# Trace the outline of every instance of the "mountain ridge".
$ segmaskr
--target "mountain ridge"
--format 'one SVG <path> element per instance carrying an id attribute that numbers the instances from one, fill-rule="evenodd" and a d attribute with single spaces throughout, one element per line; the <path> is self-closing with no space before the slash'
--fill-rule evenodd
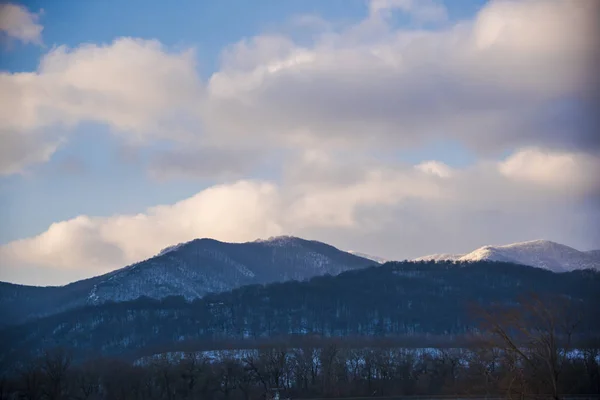
<path id="1" fill-rule="evenodd" d="M 489 261 L 459 262 L 414 262 L 404 261 L 347 271 L 336 276 L 316 276 L 306 281 L 275 282 L 267 285 L 247 285 L 226 292 L 211 294 L 189 302 L 181 296 L 171 297 L 160 300 L 144 298 L 123 302 L 81 307 L 0 330 L 0 353 L 19 361 L 27 353 L 35 353 L 53 347 L 70 347 L 83 357 L 93 349 L 104 355 L 122 355 L 128 352 L 153 351 L 164 346 L 207 345 L 214 340 L 220 341 L 315 335 L 322 337 L 369 337 L 404 336 L 425 340 L 430 335 L 448 336 L 453 339 L 477 330 L 477 318 L 468 307 L 475 298 L 478 305 L 501 305 L 514 306 L 515 302 L 532 291 L 543 297 L 556 296 L 573 300 L 581 315 L 580 334 L 598 334 L 600 325 L 595 312 L 599 305 L 600 271 L 580 270 L 557 274 L 547 270 L 514 264 Z"/>
<path id="2" fill-rule="evenodd" d="M 243 243 L 229 243 L 207 238 L 200 238 L 166 247 L 154 256 L 108 273 L 59 286 L 38 287 L 0 282 L 0 326 L 22 322 L 28 319 L 53 314 L 84 305 L 99 305 L 108 301 L 117 302 L 127 301 L 142 297 L 160 299 L 171 296 L 182 296 L 189 300 L 200 298 L 210 293 L 219 293 L 246 285 L 309 279 L 321 275 L 336 275 L 345 271 L 383 264 L 385 259 L 353 251 L 347 252 L 325 243 L 291 236 L 277 236 Z M 553 272 L 563 272 L 587 268 L 600 269 L 600 250 L 583 252 L 545 239 L 498 246 L 484 246 L 466 254 L 437 254 L 414 259 L 439 261 L 450 260 L 457 262 L 501 261 L 547 269 Z"/>
<path id="3" fill-rule="evenodd" d="M 347 252 L 354 255 L 374 261 L 380 264 L 383 264 L 392 260 L 387 259 L 382 257 L 372 255 L 356 251 L 350 250 L 347 251 Z"/>
<path id="4" fill-rule="evenodd" d="M 463 262 L 488 260 L 514 263 L 547 269 L 553 272 L 566 272 L 581 269 L 600 269 L 600 251 L 595 250 L 589 251 L 580 251 L 568 246 L 548 240 L 534 240 L 503 245 L 486 245 L 465 254 L 434 254 L 416 258 L 414 261 L 446 260 Z"/>
<path id="5" fill-rule="evenodd" d="M 209 293 L 218 293 L 249 284 L 262 284 L 279 281 L 308 279 L 314 276 L 328 274 L 335 275 L 350 269 L 362 268 L 373 265 L 374 261 L 350 254 L 325 243 L 288 236 L 282 236 L 257 241 L 241 243 L 228 243 L 206 238 L 197 239 L 165 248 L 151 258 L 129 265 L 106 274 L 78 281 L 62 286 L 39 287 L 4 283 L 0 286 L 0 312 L 6 320 L 15 322 L 32 317 L 45 315 L 88 304 L 95 305 L 110 301 L 117 302 L 131 300 L 144 296 L 158 299 L 179 294 L 189 300 L 201 297 Z"/>

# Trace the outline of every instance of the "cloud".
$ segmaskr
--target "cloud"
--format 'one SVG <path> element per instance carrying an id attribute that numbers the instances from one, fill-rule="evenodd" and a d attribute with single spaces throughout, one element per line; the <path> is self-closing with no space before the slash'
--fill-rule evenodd
<path id="1" fill-rule="evenodd" d="M 35 14 L 28 11 L 26 7 L 14 4 L 6 3 L 0 5 L 0 34 L 20 41 L 24 43 L 30 43 L 40 45 L 42 44 L 42 36 L 43 26 L 37 22 L 41 13 Z"/>
<path id="2" fill-rule="evenodd" d="M 54 48 L 43 57 L 36 72 L 20 73 L 0 73 L 0 139 L 6 151 L 15 154 L 14 160 L 4 167 L 4 171 L 17 171 L 34 161 L 47 160 L 52 152 L 46 140 L 49 132 L 67 129 L 85 121 L 107 124 L 116 132 L 124 136 L 127 141 L 142 142 L 164 138 L 185 141 L 192 134 L 188 130 L 198 107 L 201 85 L 196 72 L 194 53 L 191 49 L 177 53 L 170 52 L 157 41 L 121 38 L 108 45 L 85 44 L 73 49 L 62 46 Z M 18 151 L 26 148 L 30 151 L 26 154 Z"/>
<path id="3" fill-rule="evenodd" d="M 598 2 L 585 0 L 579 2 L 530 0 L 521 2 L 495 1 L 485 6 L 473 21 L 459 23 L 437 30 L 412 30 L 396 29 L 390 24 L 372 34 L 364 31 L 364 22 L 335 34 L 326 33 L 309 45 L 300 45 L 282 36 L 260 36 L 239 43 L 226 50 L 220 70 L 214 73 L 208 82 L 204 118 L 208 131 L 227 139 L 254 141 L 259 137 L 282 145 L 325 146 L 416 146 L 428 140 L 442 137 L 456 139 L 481 152 L 499 152 L 521 146 L 578 147 L 584 142 L 599 147 L 598 141 L 593 139 L 595 126 L 580 122 L 592 119 L 591 114 L 580 115 L 600 85 L 590 62 L 599 56 L 596 38 Z M 373 12 L 422 2 L 385 1 L 370 3 Z"/>
<path id="4" fill-rule="evenodd" d="M 483 161 L 468 167 L 452 169 L 450 174 L 438 174 L 449 170 L 439 161 L 416 165 L 370 163 L 368 167 L 358 168 L 351 160 L 316 152 L 309 152 L 293 159 L 283 182 L 243 181 L 210 187 L 189 198 L 173 204 L 153 207 L 138 214 L 103 217 L 82 216 L 53 224 L 41 235 L 12 242 L 0 247 L 1 279 L 9 279 L 21 268 L 44 267 L 49 271 L 70 269 L 81 277 L 108 271 L 151 256 L 166 246 L 200 237 L 210 237 L 226 241 L 248 241 L 280 234 L 292 234 L 328 242 L 343 248 L 357 248 L 392 258 L 410 258 L 438 251 L 465 251 L 488 243 L 503 243 L 540 238 L 552 239 L 585 248 L 595 246 L 600 240 L 597 224 L 600 220 L 600 210 L 584 206 L 586 189 L 581 187 L 578 196 L 567 194 L 566 182 L 580 179 L 581 173 L 590 178 L 579 182 L 592 184 L 595 170 L 589 169 L 589 160 L 572 153 L 554 153 L 546 158 L 542 150 L 524 149 L 499 162 Z M 552 173 L 540 176 L 532 171 L 554 171 L 557 167 L 563 171 L 551 185 Z M 303 180 L 293 179 L 303 171 L 307 172 Z M 564 168 L 563 159 L 569 160 L 570 168 Z M 335 183 L 341 175 L 345 180 L 343 184 Z M 508 167 L 517 161 L 518 169 Z M 320 170 L 326 177 L 317 178 Z"/>
<path id="5" fill-rule="evenodd" d="M 34 269 L 54 272 L 64 280 L 66 270 L 81 277 L 104 272 L 156 254 L 163 247 L 200 236 L 229 241 L 243 241 L 280 234 L 293 234 L 392 258 L 410 258 L 437 252 L 468 252 L 479 245 L 545 238 L 584 248 L 598 247 L 600 219 L 598 178 L 600 143 L 592 110 L 598 103 L 600 82 L 591 67 L 599 55 L 596 16 L 600 3 L 593 0 L 558 0 L 490 1 L 473 20 L 442 24 L 437 30 L 395 27 L 391 12 L 404 11 L 417 23 L 443 21 L 445 10 L 432 1 L 374 0 L 364 20 L 344 27 L 303 19 L 315 28 L 312 42 L 299 42 L 283 34 L 261 35 L 242 40 L 223 50 L 219 67 L 205 83 L 199 78 L 193 50 L 173 52 L 157 41 L 121 37 L 110 44 L 52 48 L 42 59 L 34 72 L 0 74 L 0 174 L 12 174 L 48 160 L 76 126 L 84 122 L 104 124 L 122 138 L 124 150 L 151 146 L 150 158 L 123 156 L 132 162 L 147 162 L 151 176 L 161 179 L 182 178 L 226 179 L 229 183 L 211 187 L 177 203 L 140 210 L 140 214 L 99 217 L 84 215 L 54 224 L 41 234 L 0 246 L 1 279 Z M 434 142 L 441 138 L 473 149 L 479 161 L 460 169 L 431 158 L 412 166 L 389 157 L 393 152 Z M 267 161 L 277 179 L 250 179 Z"/>
<path id="6" fill-rule="evenodd" d="M 35 78 L 35 87 L 57 96 L 52 104 L 46 99 L 39 99 L 37 118 L 32 124 L 44 124 L 44 113 L 51 123 L 55 121 L 71 125 L 85 120 L 105 123 L 117 130 L 143 135 L 177 135 L 177 132 L 165 132 L 166 127 L 198 99 L 200 84 L 196 75 L 194 54 L 191 49 L 180 53 L 169 53 L 159 42 L 127 38 L 119 38 L 109 45 L 84 45 L 72 50 L 63 46 L 56 48 L 43 58 Z"/>
<path id="7" fill-rule="evenodd" d="M 14 172 L 48 158 L 46 148 L 57 142 L 44 138 L 48 131 L 67 130 L 85 120 L 108 125 L 126 141 L 142 143 L 161 140 L 175 143 L 173 147 L 224 147 L 234 142 L 238 148 L 257 147 L 272 151 L 297 148 L 352 149 L 412 148 L 439 138 L 455 140 L 483 155 L 496 154 L 527 146 L 586 151 L 600 151 L 594 108 L 598 103 L 600 82 L 592 67 L 599 56 L 596 14 L 600 11 L 600 3 L 593 0 L 559 0 L 491 1 L 472 20 L 448 23 L 435 30 L 396 27 L 386 13 L 397 10 L 428 21 L 445 16 L 445 9 L 438 2 L 407 0 L 372 0 L 366 17 L 354 25 L 316 30 L 312 41 L 300 43 L 283 34 L 257 35 L 223 49 L 220 66 L 206 82 L 200 82 L 193 49 L 174 53 L 157 41 L 123 38 L 104 45 L 84 44 L 76 48 L 56 47 L 43 57 L 36 72 L 0 74 L 0 128 L 26 141 L 34 131 L 40 146 L 3 169 Z M 178 171 L 163 176 L 204 175 L 212 169 L 184 157 L 174 164 L 165 153 L 153 161 L 171 165 Z"/>
<path id="8" fill-rule="evenodd" d="M 595 191 L 600 188 L 600 182 L 594 171 L 600 171 L 600 159 L 584 153 L 566 153 L 547 151 L 535 148 L 529 148 L 518 151 L 499 164 L 499 171 L 506 177 L 523 182 L 543 185 L 566 192 L 580 192 Z"/>
<path id="9" fill-rule="evenodd" d="M 141 260 L 155 254 L 164 247 L 197 237 L 210 237 L 227 241 L 241 241 L 276 235 L 283 232 L 277 221 L 278 195 L 276 187 L 269 183 L 241 181 L 230 185 L 220 185 L 206 189 L 191 197 L 174 204 L 157 206 L 135 215 L 120 215 L 104 218 L 81 215 L 72 219 L 52 224 L 46 231 L 35 237 L 12 242 L 0 248 L 0 261 L 3 275 L 9 270 L 8 266 L 35 267 L 43 266 L 50 269 L 79 271 L 85 275 L 104 272 L 126 264 Z"/>
<path id="10" fill-rule="evenodd" d="M 419 164 L 415 166 L 416 169 L 425 173 L 430 174 L 437 176 L 441 178 L 449 178 L 452 174 L 452 169 L 445 164 L 437 161 L 427 161 Z"/>
<path id="11" fill-rule="evenodd" d="M 41 141 L 35 135 L 29 134 L 24 134 L 14 130 L 0 128 L 0 176 L 5 175 L 9 175 L 21 172 L 29 165 L 47 162 L 60 145 L 61 140 L 49 140 Z"/>

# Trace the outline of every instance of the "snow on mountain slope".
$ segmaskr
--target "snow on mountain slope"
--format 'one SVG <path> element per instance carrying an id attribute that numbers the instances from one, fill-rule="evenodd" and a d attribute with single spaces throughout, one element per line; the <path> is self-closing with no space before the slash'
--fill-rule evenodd
<path id="1" fill-rule="evenodd" d="M 372 260 L 353 255 L 321 242 L 311 241 L 289 236 L 282 236 L 248 243 L 225 243 L 210 239 L 198 239 L 166 248 L 150 259 L 120 269 L 104 275 L 80 281 L 61 287 L 45 288 L 7 284 L 0 285 L 0 311 L 23 310 L 10 314 L 16 319 L 44 315 L 88 304 L 99 304 L 109 301 L 128 301 L 144 296 L 158 299 L 170 296 L 182 296 L 189 300 L 201 297 L 212 292 L 223 292 L 245 285 L 291 280 L 303 280 L 323 274 L 336 275 L 347 270 L 367 267 L 373 265 Z"/>
<path id="2" fill-rule="evenodd" d="M 450 260 L 455 261 L 462 257 L 464 255 L 460 254 L 457 254 L 444 253 L 440 254 L 434 254 L 420 257 L 413 260 L 414 261 L 427 261 L 431 260 L 435 261 Z"/>
<path id="3" fill-rule="evenodd" d="M 372 264 L 370 260 L 350 255 L 324 243 L 287 236 L 282 236 L 244 243 L 225 243 L 210 239 L 200 239 L 170 247 L 162 251 L 155 257 L 137 264 L 115 271 L 94 286 L 94 303 L 110 300 L 115 301 L 131 300 L 143 296 L 162 298 L 172 295 L 183 296 L 188 299 L 199 298 L 208 293 L 226 291 L 243 285 L 290 280 L 304 280 L 317 275 L 330 274 L 335 275 L 349 269 L 365 267 Z"/>
<path id="4" fill-rule="evenodd" d="M 376 262 L 380 264 L 383 264 L 389 261 L 391 261 L 380 257 L 371 255 L 351 250 L 346 252 L 356 256 L 371 260 Z"/>
<path id="5" fill-rule="evenodd" d="M 562 272 L 589 268 L 600 269 L 600 256 L 594 252 L 582 252 L 565 245 L 545 240 L 536 240 L 499 246 L 484 246 L 470 253 L 462 255 L 450 254 L 441 254 L 426 256 L 415 259 L 415 261 L 430 260 L 477 261 L 485 260 L 510 262 L 514 263 L 542 268 L 550 270 L 554 272 Z"/>

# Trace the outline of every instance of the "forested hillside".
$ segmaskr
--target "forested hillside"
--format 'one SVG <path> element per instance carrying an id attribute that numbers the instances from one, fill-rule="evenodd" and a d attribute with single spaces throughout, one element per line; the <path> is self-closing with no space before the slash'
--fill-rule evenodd
<path id="1" fill-rule="evenodd" d="M 515 305 L 517 300 L 530 293 L 568 299 L 579 318 L 577 326 L 579 334 L 597 334 L 600 330 L 600 321 L 594 311 L 600 309 L 600 273 L 587 270 L 558 274 L 536 268 L 496 262 L 455 263 L 451 262 L 401 262 L 336 275 L 316 277 L 306 282 L 288 282 L 265 285 L 250 285 L 226 293 L 212 294 L 190 302 L 181 297 L 171 297 L 161 300 L 144 298 L 134 301 L 82 307 L 1 331 L 2 352 L 7 360 L 59 346 L 74 349 L 75 356 L 137 354 L 162 349 L 190 348 L 191 344 L 201 347 L 217 341 L 248 341 L 252 339 L 313 335 L 328 337 L 410 337 L 427 346 L 427 339 L 442 334 L 447 342 L 478 330 L 479 323 L 472 310 L 473 306 Z"/>
<path id="2" fill-rule="evenodd" d="M 57 287 L 37 287 L 0 282 L 0 326 L 21 323 L 36 317 L 43 317 L 86 305 L 97 305 L 110 301 L 128 301 L 143 297 L 160 299 L 170 296 L 181 296 L 188 300 L 198 299 L 208 293 L 228 291 L 247 284 L 261 284 L 291 280 L 304 280 L 318 275 L 329 274 L 334 275 L 344 271 L 367 267 L 378 263 L 371 260 L 353 255 L 321 242 L 286 236 L 280 236 L 265 240 L 243 243 L 226 243 L 211 239 L 199 239 L 166 248 L 154 257 L 103 275 Z"/>

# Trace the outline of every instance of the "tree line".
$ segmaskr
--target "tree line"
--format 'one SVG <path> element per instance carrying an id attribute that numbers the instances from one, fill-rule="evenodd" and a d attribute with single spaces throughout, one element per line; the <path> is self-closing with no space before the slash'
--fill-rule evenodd
<path id="1" fill-rule="evenodd" d="M 39 357 L 10 373 L 5 372 L 0 380 L 0 399 L 58 400 L 63 399 L 102 400 L 164 400 L 184 399 L 231 400 L 269 399 L 277 391 L 285 398 L 297 399 L 322 398 L 412 396 L 472 396 L 559 400 L 564 395 L 600 395 L 600 342 L 597 337 L 583 339 L 576 334 L 581 318 L 576 304 L 563 296 L 543 297 L 532 295 L 511 306 L 475 308 L 471 311 L 479 322 L 480 330 L 470 337 L 469 347 L 423 349 L 392 347 L 383 339 L 360 343 L 339 338 L 314 338 L 294 347 L 264 343 L 260 349 L 234 351 L 163 353 L 129 362 L 123 360 L 102 358 L 74 362 L 69 351 L 64 349 L 47 350 Z"/>
<path id="2" fill-rule="evenodd" d="M 503 263 L 401 262 L 360 270 L 346 272 L 336 276 L 320 276 L 307 281 L 245 286 L 229 292 L 208 295 L 191 303 L 180 297 L 171 297 L 160 300 L 145 298 L 132 301 L 84 307 L 54 315 L 0 331 L 0 352 L 15 361 L 53 347 L 73 347 L 76 359 L 96 350 L 98 356 L 111 356 L 192 342 L 205 345 L 221 341 L 263 341 L 278 337 L 317 335 L 323 337 L 371 337 L 384 338 L 397 337 L 412 338 L 427 347 L 432 336 L 454 340 L 478 332 L 478 323 L 469 310 L 471 304 L 486 306 L 497 304 L 511 306 L 524 293 L 531 291 L 544 295 L 555 294 L 572 299 L 581 315 L 578 333 L 592 335 L 600 331 L 600 320 L 596 315 L 600 305 L 600 273 L 593 271 L 577 271 L 559 274 L 535 268 Z"/>
<path id="3" fill-rule="evenodd" d="M 555 394 L 535 365 L 521 364 L 509 353 L 498 348 L 456 349 L 441 349 L 434 351 L 377 347 L 355 349 L 331 343 L 324 347 L 309 346 L 293 349 L 274 347 L 236 353 L 216 352 L 217 359 L 193 352 L 172 357 L 163 354 L 138 365 L 115 359 L 101 359 L 73 365 L 67 351 L 55 350 L 47 353 L 12 376 L 3 378 L 0 384 L 0 399 L 56 400 L 63 399 L 98 400 L 172 400 L 177 399 L 236 400 L 269 399 L 277 388 L 282 398 L 300 399 L 319 398 L 411 396 L 440 395 L 465 396 L 535 398 L 557 399 L 562 394 L 600 394 L 599 348 L 583 348 L 577 357 L 566 358 L 559 363 L 560 370 Z"/>

